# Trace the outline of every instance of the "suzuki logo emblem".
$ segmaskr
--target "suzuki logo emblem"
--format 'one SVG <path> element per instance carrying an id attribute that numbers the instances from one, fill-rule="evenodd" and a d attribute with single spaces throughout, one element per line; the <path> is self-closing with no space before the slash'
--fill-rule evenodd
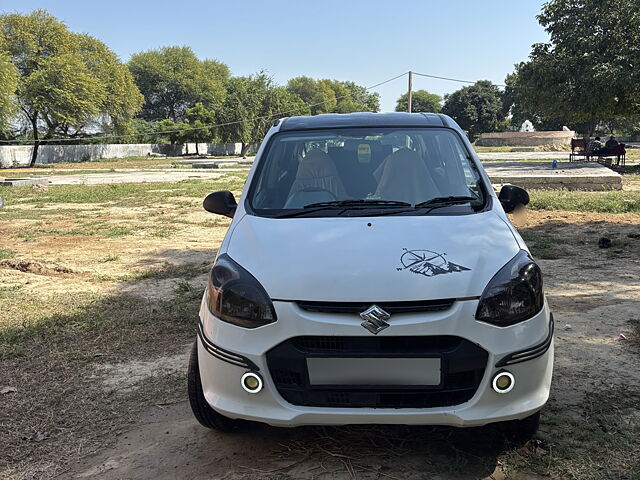
<path id="1" fill-rule="evenodd" d="M 385 321 L 390 318 L 390 314 L 385 311 L 377 305 L 373 305 L 365 311 L 360 313 L 360 317 L 364 320 L 361 325 L 375 335 L 391 325 Z"/>

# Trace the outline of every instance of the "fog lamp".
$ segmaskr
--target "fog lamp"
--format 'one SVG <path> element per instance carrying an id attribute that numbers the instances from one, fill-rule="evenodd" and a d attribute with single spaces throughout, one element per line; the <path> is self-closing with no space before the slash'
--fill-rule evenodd
<path id="1" fill-rule="evenodd" d="M 507 371 L 502 371 L 497 373 L 494 377 L 492 384 L 493 389 L 498 393 L 504 394 L 510 392 L 513 388 L 515 384 L 515 380 L 514 375 Z"/>
<path id="2" fill-rule="evenodd" d="M 241 376 L 241 385 L 245 391 L 252 394 L 257 393 L 262 389 L 263 385 L 262 379 L 257 373 L 251 372 L 247 372 Z"/>

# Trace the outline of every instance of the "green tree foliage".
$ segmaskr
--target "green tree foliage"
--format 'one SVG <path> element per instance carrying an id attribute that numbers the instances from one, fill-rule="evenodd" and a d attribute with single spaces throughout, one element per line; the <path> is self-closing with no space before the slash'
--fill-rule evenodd
<path id="1" fill-rule="evenodd" d="M 439 113 L 442 108 L 441 101 L 442 103 L 442 98 L 425 90 L 418 90 L 412 93 L 412 112 L 419 113 L 417 112 Z M 398 98 L 396 108 L 395 107 L 396 112 L 407 112 L 408 108 L 408 93 L 404 93 Z"/>
<path id="2" fill-rule="evenodd" d="M 533 44 L 529 61 L 517 65 L 513 85 L 518 100 L 524 110 L 537 112 L 544 121 L 560 120 L 589 136 L 601 120 L 638 115 L 640 111 L 640 52 L 640 13 L 636 0 L 553 0 L 544 4 L 538 20 L 549 34 L 550 42 Z"/>
<path id="3" fill-rule="evenodd" d="M 301 76 L 290 79 L 286 88 L 289 92 L 298 95 L 310 108 L 311 114 L 336 113 L 348 113 L 362 111 L 376 112 L 380 110 L 379 94 L 367 92 L 366 88 L 351 82 L 343 82 L 335 80 L 325 79 L 316 80 L 305 76 Z"/>
<path id="4" fill-rule="evenodd" d="M 85 129 L 100 117 L 107 117 L 113 124 L 126 124 L 142 105 L 142 97 L 135 86 L 127 69 L 105 45 L 90 36 L 71 33 L 65 25 L 44 10 L 37 10 L 27 15 L 11 14 L 0 15 L 0 30 L 4 34 L 5 48 L 11 63 L 19 75 L 15 101 L 35 141 L 31 162 L 31 166 L 35 163 L 41 133 L 46 140 L 57 136 L 78 137 L 86 134 Z"/>
<path id="5" fill-rule="evenodd" d="M 501 93 L 497 86 L 486 80 L 481 80 L 470 86 L 464 87 L 446 96 L 443 107 L 442 112 L 452 117 L 468 134 L 472 140 L 482 132 L 491 132 L 496 131 L 504 120 Z"/>
<path id="6" fill-rule="evenodd" d="M 261 71 L 260 73 L 247 77 L 234 77 L 229 80 L 227 94 L 221 116 L 222 123 L 232 123 L 221 127 L 222 139 L 227 142 L 242 142 L 242 156 L 246 155 L 251 143 L 260 142 L 276 118 L 289 115 L 306 115 L 310 113 L 307 104 L 296 94 L 292 93 L 283 87 L 276 86 L 271 78 Z"/>
<path id="7" fill-rule="evenodd" d="M 374 92 L 370 92 L 363 86 L 358 85 L 354 82 L 348 81 L 343 82 L 343 84 L 347 89 L 349 91 L 351 100 L 355 106 L 353 111 L 374 112 L 379 112 L 380 108 L 380 97 L 378 93 Z"/>
<path id="8" fill-rule="evenodd" d="M 534 105 L 526 108 L 516 90 L 516 85 L 518 80 L 516 72 L 508 75 L 505 80 L 506 87 L 502 93 L 502 110 L 501 114 L 505 119 L 505 128 L 515 131 L 519 130 L 525 120 L 531 121 L 536 130 L 561 130 L 566 123 L 564 120 L 556 116 L 551 117 L 547 117 Z"/>
<path id="9" fill-rule="evenodd" d="M 216 117 L 212 111 L 208 110 L 200 103 L 196 103 L 196 105 L 186 111 L 186 118 L 189 130 L 184 132 L 183 136 L 184 142 L 194 142 L 196 145 L 196 154 L 199 155 L 199 143 L 213 143 L 217 136 L 217 132 L 216 128 L 211 126 L 215 124 Z"/>
<path id="10" fill-rule="evenodd" d="M 140 116 L 147 120 L 170 119 L 174 121 L 180 121 L 184 119 L 187 110 L 200 102 L 209 111 L 220 107 L 224 100 L 226 83 L 229 76 L 228 66 L 214 60 L 199 60 L 190 47 L 171 46 L 132 55 L 128 65 L 138 87 L 146 99 Z"/>
<path id="11" fill-rule="evenodd" d="M 0 132 L 6 131 L 8 127 L 9 121 L 16 111 L 14 100 L 18 84 L 18 73 L 5 49 L 5 44 L 4 37 L 0 31 Z"/>

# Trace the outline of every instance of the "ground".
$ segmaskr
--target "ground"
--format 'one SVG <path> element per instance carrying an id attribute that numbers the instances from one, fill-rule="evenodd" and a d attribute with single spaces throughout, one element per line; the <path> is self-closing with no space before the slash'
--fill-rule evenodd
<path id="1" fill-rule="evenodd" d="M 127 479 L 131 478 L 322 479 L 362 478 L 381 479 L 554 478 L 558 479 L 640 479 L 640 335 L 640 193 L 636 191 L 592 193 L 570 192 L 532 192 L 531 209 L 513 219 L 543 269 L 548 299 L 556 319 L 556 365 L 551 399 L 543 414 L 540 433 L 526 445 L 510 444 L 495 427 L 464 429 L 387 426 L 283 429 L 248 425 L 233 435 L 210 432 L 195 423 L 184 397 L 187 353 L 194 339 L 197 311 L 209 267 L 230 221 L 201 211 L 201 199 L 212 190 L 230 189 L 239 194 L 245 173 L 232 170 L 216 179 L 153 184 L 0 188 L 7 206 L 0 210 L 0 475 L 0 479 L 69 478 Z M 624 188 L 637 189 L 637 178 L 631 171 Z M 601 236 L 613 241 L 610 249 L 597 248 Z"/>

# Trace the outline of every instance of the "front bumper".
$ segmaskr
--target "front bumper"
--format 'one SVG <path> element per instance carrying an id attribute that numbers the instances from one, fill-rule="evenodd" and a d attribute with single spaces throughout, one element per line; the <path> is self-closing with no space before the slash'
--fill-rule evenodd
<path id="1" fill-rule="evenodd" d="M 257 421 L 279 426 L 362 424 L 422 424 L 464 426 L 476 426 L 494 422 L 524 418 L 540 409 L 548 400 L 553 364 L 553 342 L 549 310 L 546 304 L 540 313 L 527 321 L 508 327 L 498 327 L 476 321 L 474 317 L 478 300 L 456 301 L 447 311 L 395 315 L 390 322 L 392 326 L 381 332 L 379 336 L 447 335 L 461 337 L 483 348 L 488 354 L 486 367 L 475 393 L 467 402 L 452 406 L 425 408 L 352 408 L 303 406 L 290 404 L 280 395 L 268 368 L 266 355 L 273 347 L 290 338 L 302 336 L 349 336 L 370 337 L 371 333 L 363 329 L 357 316 L 346 314 L 329 314 L 302 310 L 293 302 L 273 302 L 279 321 L 256 329 L 245 329 L 223 322 L 212 316 L 203 301 L 200 313 L 202 328 L 198 344 L 200 372 L 205 398 L 213 408 L 227 417 Z M 513 390 L 507 394 L 498 394 L 490 387 L 494 373 L 504 369 L 510 371 L 517 380 Z M 241 387 L 240 378 L 247 370 L 258 370 L 264 381 L 263 391 L 250 395 Z M 526 350 L 540 355 L 523 354 L 521 362 L 508 361 L 514 354 Z M 211 345 L 218 346 L 219 352 L 212 351 Z"/>

